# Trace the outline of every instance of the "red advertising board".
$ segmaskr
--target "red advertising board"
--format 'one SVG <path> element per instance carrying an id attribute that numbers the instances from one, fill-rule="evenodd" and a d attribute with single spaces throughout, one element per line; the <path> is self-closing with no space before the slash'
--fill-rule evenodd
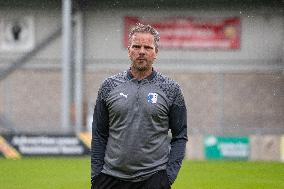
<path id="1" fill-rule="evenodd" d="M 240 17 L 210 18 L 182 17 L 170 17 L 148 18 L 144 18 L 130 16 L 126 16 L 124 19 L 124 46 L 127 47 L 128 45 L 128 34 L 130 29 L 138 23 L 149 24 L 158 30 L 160 34 L 160 41 L 159 46 L 162 48 L 174 48 L 183 49 L 187 48 L 198 49 L 240 49 Z"/>

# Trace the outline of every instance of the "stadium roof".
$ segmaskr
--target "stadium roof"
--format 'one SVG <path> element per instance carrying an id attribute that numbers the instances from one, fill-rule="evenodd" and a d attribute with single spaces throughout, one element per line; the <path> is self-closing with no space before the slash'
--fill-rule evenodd
<path id="1" fill-rule="evenodd" d="M 85 9 L 100 8 L 152 8 L 212 8 L 228 7 L 239 8 L 256 8 L 265 7 L 284 8 L 284 0 L 150 0 L 152 1 L 146 0 L 141 0 L 137 1 L 133 0 L 78 0 L 71 0 L 76 4 L 80 6 Z M 10 7 L 31 7 L 29 8 L 36 7 L 44 8 L 53 7 L 60 8 L 62 1 L 58 0 L 12 0 L 6 1 L 8 0 L 0 0 L 0 5 L 1 7 L 5 6 Z"/>

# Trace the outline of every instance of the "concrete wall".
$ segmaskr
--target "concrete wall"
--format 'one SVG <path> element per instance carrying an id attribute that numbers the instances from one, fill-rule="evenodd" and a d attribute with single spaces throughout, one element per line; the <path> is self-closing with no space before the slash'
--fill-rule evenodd
<path id="1" fill-rule="evenodd" d="M 262 134 L 278 134 L 283 132 L 284 115 L 284 105 L 283 96 L 274 92 L 280 85 L 284 83 L 284 76 L 275 74 L 227 74 L 223 75 L 211 73 L 204 74 L 190 73 L 186 72 L 177 74 L 162 70 L 160 71 L 176 80 L 182 87 L 186 102 L 188 106 L 188 117 L 189 133 L 194 134 L 229 134 L 233 135 Z M 14 123 L 18 129 L 19 128 L 33 132 L 47 131 L 52 132 L 60 131 L 61 93 L 61 72 L 55 70 L 51 71 L 33 70 L 19 70 L 10 77 L 0 84 L 1 112 L 8 116 Z M 102 81 L 107 77 L 128 68 L 126 67 L 109 71 L 98 71 L 96 72 L 88 71 L 85 77 L 85 90 L 84 94 L 86 102 L 93 106 L 96 99 L 98 89 Z M 223 81 L 223 90 L 219 86 L 221 81 Z"/>
<path id="2" fill-rule="evenodd" d="M 269 135 L 262 136 L 258 135 L 252 135 L 251 137 L 250 135 L 251 145 L 251 152 L 250 159 L 253 160 L 258 160 L 275 161 L 279 161 L 281 156 L 280 151 L 281 146 L 280 145 L 281 136 Z"/>
<path id="3" fill-rule="evenodd" d="M 250 73 L 244 74 L 222 74 L 206 73 L 201 74 L 185 72 L 173 73 L 161 70 L 164 73 L 179 82 L 182 88 L 188 108 L 188 117 L 189 133 L 194 134 L 220 134 L 243 135 L 258 133 L 263 134 L 267 133 L 274 134 L 278 134 L 284 132 L 284 103 L 283 96 L 274 93 L 275 90 L 281 88 L 280 84 L 284 84 L 284 75 L 275 73 L 265 74 L 254 74 Z M 101 70 L 97 72 L 89 72 L 86 76 L 86 96 L 92 104 L 94 103 L 98 88 L 103 79 L 108 76 L 127 68 L 125 67 L 120 70 L 106 71 Z"/>
<path id="4" fill-rule="evenodd" d="M 150 10 L 118 10 L 106 10 L 90 11 L 86 12 L 86 24 L 88 25 L 86 33 L 87 35 L 86 48 L 87 46 L 86 57 L 89 59 L 125 59 L 125 55 L 126 51 L 123 47 L 123 20 L 124 16 L 155 17 L 178 16 L 209 17 L 209 18 L 220 17 L 237 16 L 241 18 L 241 49 L 236 51 L 230 51 L 194 50 L 163 50 L 160 52 L 159 59 L 182 60 L 189 62 L 189 60 L 210 60 L 208 61 L 217 60 L 263 60 L 276 60 L 281 58 L 282 54 L 281 48 L 284 44 L 278 39 L 283 39 L 283 35 L 284 31 L 283 26 L 283 15 L 268 11 L 267 12 L 247 11 L 206 11 L 206 15 L 202 10 L 192 10 L 180 10 L 166 11 L 160 10 L 156 11 Z"/>
<path id="5" fill-rule="evenodd" d="M 23 132 L 37 133 L 46 132 L 54 133 L 61 132 L 60 124 L 61 106 L 61 74 L 57 71 L 53 71 L 45 72 L 47 71 L 23 70 L 15 73 L 3 82 L 0 83 L 0 98 L 2 100 L 0 113 L 10 120 L 17 130 Z"/>

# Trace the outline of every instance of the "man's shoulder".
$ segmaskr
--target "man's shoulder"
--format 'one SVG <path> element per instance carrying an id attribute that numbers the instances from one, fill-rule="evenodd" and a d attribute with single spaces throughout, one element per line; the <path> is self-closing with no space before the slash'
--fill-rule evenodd
<path id="1" fill-rule="evenodd" d="M 183 96 L 182 91 L 179 84 L 174 80 L 167 76 L 160 73 L 157 73 L 156 80 L 156 85 L 158 85 L 160 89 L 164 92 L 170 101 L 170 102 L 180 106 L 181 106 L 185 105 Z"/>
<path id="2" fill-rule="evenodd" d="M 180 85 L 175 80 L 170 77 L 159 72 L 157 72 L 156 76 L 154 80 L 155 80 L 155 84 L 156 83 L 159 85 L 161 85 L 165 87 L 176 88 L 180 88 Z"/>
<path id="3" fill-rule="evenodd" d="M 127 79 L 127 71 L 124 71 L 108 77 L 102 82 L 102 87 L 107 87 L 115 85 L 119 85 L 117 84 L 122 83 L 126 81 Z"/>
<path id="4" fill-rule="evenodd" d="M 114 88 L 123 83 L 127 80 L 127 72 L 125 71 L 111 76 L 105 79 L 102 83 L 98 93 L 101 99 L 108 99 L 106 98 L 110 95 L 109 94 Z"/>

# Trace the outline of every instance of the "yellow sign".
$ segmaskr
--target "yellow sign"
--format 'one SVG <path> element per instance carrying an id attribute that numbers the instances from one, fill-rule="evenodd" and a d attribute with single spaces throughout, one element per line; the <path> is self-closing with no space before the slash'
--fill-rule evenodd
<path id="1" fill-rule="evenodd" d="M 89 150 L 91 147 L 91 134 L 88 132 L 81 132 L 79 135 L 79 137 L 83 143 L 87 146 L 88 146 Z"/>
<path id="2" fill-rule="evenodd" d="M 2 152 L 4 156 L 8 159 L 20 159 L 21 157 L 19 153 L 18 153 L 16 149 L 14 149 L 11 145 L 10 146 L 7 142 L 1 135 L 0 138 L 0 152 Z"/>

